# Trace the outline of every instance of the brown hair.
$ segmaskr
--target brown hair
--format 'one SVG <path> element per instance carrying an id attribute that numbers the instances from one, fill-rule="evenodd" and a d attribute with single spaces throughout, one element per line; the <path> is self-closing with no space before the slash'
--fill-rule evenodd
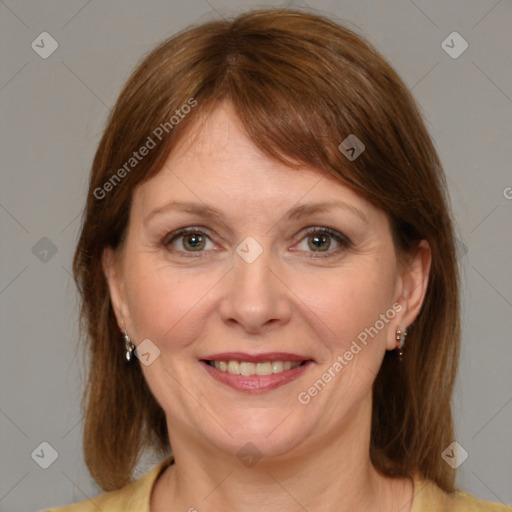
<path id="1" fill-rule="evenodd" d="M 454 490 L 454 471 L 439 456 L 454 439 L 451 399 L 458 359 L 460 342 L 458 276 L 453 232 L 440 162 L 413 98 L 396 73 L 371 46 L 353 32 L 322 17 L 291 10 L 265 10 L 246 13 L 231 21 L 213 21 L 187 30 L 163 42 L 146 57 L 130 77 L 110 115 L 94 159 L 81 234 L 74 260 L 74 276 L 82 297 L 82 321 L 88 338 L 89 376 L 83 399 L 85 411 L 84 442 L 85 461 L 93 478 L 105 490 L 113 490 L 127 484 L 143 450 L 152 447 L 164 453 L 170 449 L 164 412 L 151 394 L 139 365 L 126 366 L 123 347 L 100 260 L 105 247 L 118 248 L 126 232 L 133 188 L 160 171 L 177 139 L 187 133 L 190 125 L 225 100 L 232 103 L 249 137 L 264 153 L 291 166 L 301 163 L 333 174 L 388 215 L 398 254 L 409 254 L 423 238 L 431 245 L 432 262 L 427 293 L 421 310 L 410 331 L 403 365 L 392 352 L 387 352 L 374 386 L 370 457 L 376 468 L 388 476 L 411 476 L 416 471 L 449 492 Z M 337 147 L 350 134 L 355 134 L 367 148 L 356 160 L 350 162 Z M 131 161 L 134 151 L 148 143 L 149 136 L 157 146 L 139 161 Z M 157 138 L 158 127 L 167 137 Z"/>

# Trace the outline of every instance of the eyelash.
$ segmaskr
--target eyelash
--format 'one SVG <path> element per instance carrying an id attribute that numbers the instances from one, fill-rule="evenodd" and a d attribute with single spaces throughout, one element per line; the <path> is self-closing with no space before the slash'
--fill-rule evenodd
<path id="1" fill-rule="evenodd" d="M 340 252 L 340 250 L 350 248 L 352 244 L 350 240 L 344 235 L 329 228 L 322 227 L 322 228 L 315 227 L 304 234 L 304 235 L 299 242 L 309 237 L 317 234 L 326 235 L 332 238 L 343 247 L 334 250 L 322 251 L 308 251 L 312 258 L 326 258 L 331 256 Z M 187 228 L 183 228 L 166 236 L 163 240 L 163 244 L 166 248 L 179 238 L 189 234 L 199 234 L 211 241 L 208 235 L 203 230 L 203 228 L 195 227 L 191 227 Z M 178 252 L 189 254 L 185 257 L 198 257 L 205 251 L 187 251 L 186 250 Z"/>

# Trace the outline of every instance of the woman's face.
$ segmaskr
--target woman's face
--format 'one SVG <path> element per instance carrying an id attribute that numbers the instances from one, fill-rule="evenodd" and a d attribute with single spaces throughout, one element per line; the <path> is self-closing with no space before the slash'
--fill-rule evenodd
<path id="1" fill-rule="evenodd" d="M 421 264 L 407 274 L 398 264 L 386 215 L 331 176 L 314 169 L 293 170 L 264 156 L 241 130 L 229 105 L 222 105 L 175 148 L 163 169 L 134 192 L 125 247 L 116 255 L 107 250 L 104 262 L 116 314 L 139 349 L 138 355 L 145 378 L 166 414 L 171 440 L 188 441 L 232 454 L 249 442 L 266 456 L 308 449 L 337 438 L 345 428 L 362 437 L 369 433 L 371 388 L 386 350 L 396 348 L 395 328 L 408 326 L 417 312 L 425 289 Z"/>

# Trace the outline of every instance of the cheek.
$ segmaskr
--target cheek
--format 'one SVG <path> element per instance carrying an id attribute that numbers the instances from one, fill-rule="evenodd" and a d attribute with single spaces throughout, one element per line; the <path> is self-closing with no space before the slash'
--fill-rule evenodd
<path id="1" fill-rule="evenodd" d="M 220 279 L 210 273 L 185 272 L 181 270 L 160 267 L 149 260 L 142 259 L 131 264 L 127 285 L 129 306 L 133 327 L 138 340 L 148 338 L 157 343 L 161 350 L 165 348 L 165 344 L 172 340 L 172 350 L 178 350 L 187 345 L 199 331 L 201 326 L 197 320 L 206 316 L 201 314 L 204 309 L 209 292 Z"/>
<path id="2" fill-rule="evenodd" d="M 395 277 L 392 261 L 385 265 L 368 261 L 368 264 L 348 267 L 327 272 L 323 275 L 317 274 L 314 279 L 308 280 L 300 279 L 297 275 L 294 290 L 317 319 L 315 330 L 321 334 L 321 338 L 331 351 L 338 353 L 347 349 L 354 340 L 359 340 L 361 346 L 368 346 L 363 343 L 373 340 L 385 340 L 389 322 L 396 314 L 392 308 L 395 288 Z M 378 349 L 379 354 L 383 351 Z"/>
<path id="3" fill-rule="evenodd" d="M 326 363 L 336 354 L 343 353 L 355 339 L 370 341 L 384 339 L 388 326 L 379 319 L 392 307 L 394 279 L 392 260 L 384 262 L 370 257 L 359 260 L 356 264 L 330 269 L 283 269 L 283 279 L 294 293 L 287 289 L 276 288 L 275 292 L 280 294 L 280 300 L 289 301 L 292 316 L 289 328 L 303 330 L 305 321 L 310 327 L 309 336 L 318 349 L 317 355 Z M 136 255 L 127 262 L 127 289 L 132 328 L 136 340 L 151 339 L 163 350 L 172 350 L 174 356 L 197 340 L 205 337 L 210 326 L 213 330 L 219 326 L 207 324 L 219 317 L 211 313 L 220 299 L 226 294 L 225 268 L 197 269 L 174 268 L 157 263 L 150 255 Z"/>

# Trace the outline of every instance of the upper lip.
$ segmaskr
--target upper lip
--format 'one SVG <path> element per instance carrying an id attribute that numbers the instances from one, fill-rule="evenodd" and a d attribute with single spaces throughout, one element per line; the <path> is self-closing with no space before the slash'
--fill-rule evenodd
<path id="1" fill-rule="evenodd" d="M 211 361 L 237 361 L 259 363 L 257 362 L 278 361 L 283 361 L 300 362 L 310 360 L 311 358 L 296 354 L 284 352 L 271 352 L 256 354 L 251 354 L 240 352 L 226 352 L 224 353 L 212 354 L 201 359 Z"/>

